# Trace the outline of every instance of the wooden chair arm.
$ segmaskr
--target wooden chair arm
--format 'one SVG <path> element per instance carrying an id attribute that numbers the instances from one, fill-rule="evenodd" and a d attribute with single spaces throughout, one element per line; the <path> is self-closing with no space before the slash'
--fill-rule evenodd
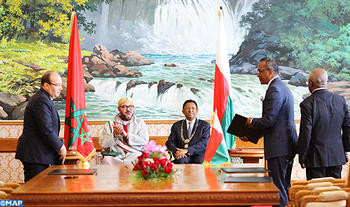
<path id="1" fill-rule="evenodd" d="M 329 187 L 319 187 L 312 190 L 312 194 L 314 195 L 318 195 L 322 192 L 330 191 L 334 191 L 343 190 L 338 186 L 331 186 Z"/>
<path id="2" fill-rule="evenodd" d="M 6 192 L 2 191 L 0 191 L 0 200 L 2 200 L 6 199 L 6 198 L 8 194 Z"/>
<path id="3" fill-rule="evenodd" d="M 305 190 L 298 190 L 300 191 L 296 192 L 295 197 L 295 203 L 300 203 L 301 198 L 307 195 L 313 195 L 313 194 L 312 190 L 308 190 L 304 189 Z"/>
<path id="4" fill-rule="evenodd" d="M 12 192 L 14 189 L 9 187 L 2 187 L 1 186 L 0 191 L 2 191 L 8 194 Z"/>
<path id="5" fill-rule="evenodd" d="M 336 180 L 335 178 L 331 177 L 324 177 L 322 178 L 315 178 L 310 180 L 309 183 L 313 183 L 326 182 L 330 182 L 334 183 Z"/>
<path id="6" fill-rule="evenodd" d="M 306 203 L 313 202 L 317 201 L 318 196 L 316 195 L 307 195 L 303 197 L 302 197 L 300 201 L 300 207 L 304 207 L 308 204 Z"/>
<path id="7" fill-rule="evenodd" d="M 310 183 L 306 185 L 306 189 L 312 190 L 317 187 L 326 187 L 333 186 L 333 183 L 331 182 L 318 182 L 314 183 Z"/>

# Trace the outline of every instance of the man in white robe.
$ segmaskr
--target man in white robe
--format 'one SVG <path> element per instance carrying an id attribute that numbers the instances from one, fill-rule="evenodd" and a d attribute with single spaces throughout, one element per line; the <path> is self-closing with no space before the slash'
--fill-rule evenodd
<path id="1" fill-rule="evenodd" d="M 118 109 L 119 113 L 114 117 L 114 119 L 105 124 L 104 128 L 100 135 L 99 140 L 100 146 L 106 150 L 109 150 L 110 154 L 115 156 L 104 156 L 102 163 L 112 165 L 116 164 L 129 165 L 133 164 L 137 161 L 137 157 L 142 154 L 143 148 L 148 142 L 149 140 L 148 130 L 147 126 L 143 120 L 135 117 L 134 110 L 133 99 L 126 97 L 122 98 L 118 101 Z"/>

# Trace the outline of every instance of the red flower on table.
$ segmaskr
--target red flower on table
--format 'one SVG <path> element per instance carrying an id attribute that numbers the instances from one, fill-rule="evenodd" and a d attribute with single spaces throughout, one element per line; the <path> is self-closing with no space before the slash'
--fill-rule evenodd
<path id="1" fill-rule="evenodd" d="M 170 174 L 172 171 L 172 167 L 168 165 L 168 167 L 167 165 L 164 169 L 167 174 Z"/>
<path id="2" fill-rule="evenodd" d="M 163 146 L 156 145 L 154 141 L 150 141 L 145 147 L 145 152 L 138 157 L 138 161 L 134 165 L 133 170 L 134 174 L 137 178 L 148 179 L 160 179 L 169 178 L 176 172 L 173 169 L 173 164 L 169 160 L 169 156 L 166 150 L 166 147 L 161 147 Z"/>

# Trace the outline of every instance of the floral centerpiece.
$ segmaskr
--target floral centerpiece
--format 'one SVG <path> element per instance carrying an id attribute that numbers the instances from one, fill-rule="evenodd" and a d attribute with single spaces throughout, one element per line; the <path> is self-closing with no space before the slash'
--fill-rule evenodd
<path id="1" fill-rule="evenodd" d="M 165 146 L 156 145 L 155 141 L 151 140 L 144 148 L 143 154 L 138 157 L 138 161 L 134 164 L 133 171 L 134 177 L 145 180 L 152 179 L 156 180 L 161 179 L 169 178 L 175 173 L 172 162 L 169 159 L 169 155 Z"/>

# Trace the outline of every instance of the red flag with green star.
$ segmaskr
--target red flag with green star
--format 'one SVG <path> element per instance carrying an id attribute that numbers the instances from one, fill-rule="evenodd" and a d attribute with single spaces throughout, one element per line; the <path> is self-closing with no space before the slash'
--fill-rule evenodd
<path id="1" fill-rule="evenodd" d="M 94 154 L 95 150 L 92 139 L 89 132 L 87 122 L 86 116 L 85 93 L 82 61 L 78 28 L 77 19 L 75 12 L 73 12 L 71 21 L 72 29 L 69 45 L 68 71 L 67 80 L 67 94 L 66 99 L 65 122 L 64 139 L 66 148 L 71 151 L 75 151 L 84 158 L 89 159 Z"/>

